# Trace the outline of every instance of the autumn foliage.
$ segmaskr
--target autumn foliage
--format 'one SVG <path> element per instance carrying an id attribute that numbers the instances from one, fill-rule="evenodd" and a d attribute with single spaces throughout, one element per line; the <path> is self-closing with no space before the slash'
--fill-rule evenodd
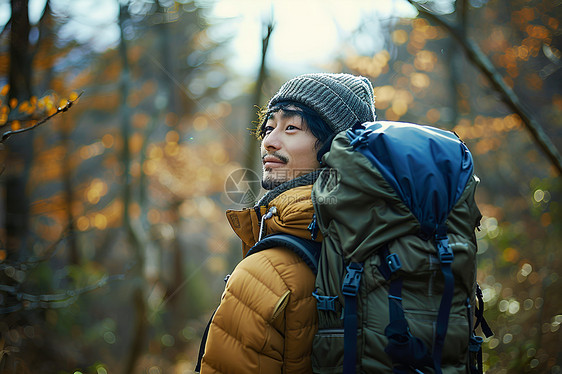
<path id="1" fill-rule="evenodd" d="M 124 1 L 111 23 L 119 35 L 115 42 L 100 49 L 67 35 L 73 25 L 55 0 L 48 1 L 41 19 L 29 25 L 30 92 L 14 88 L 9 79 L 15 57 L 9 43 L 15 26 L 9 22 L 0 35 L 0 373 L 191 372 L 201 334 L 223 288 L 223 278 L 240 259 L 239 242 L 227 225 L 223 210 L 240 207 L 225 192 L 225 182 L 233 171 L 247 166 L 249 130 L 255 105 L 264 105 L 267 97 L 288 77 L 285 72 L 265 69 L 269 74 L 260 92 L 265 102 L 253 103 L 250 95 L 258 75 L 242 76 L 229 65 L 228 38 L 215 30 L 228 21 L 210 17 L 210 4 L 198 1 Z M 496 335 L 484 340 L 484 365 L 488 373 L 562 373 L 560 322 L 562 322 L 560 241 L 562 239 L 561 174 L 554 160 L 562 142 L 562 6 L 553 0 L 426 2 L 414 18 L 378 18 L 366 13 L 351 39 L 341 43 L 340 53 L 324 66 L 309 71 L 345 71 L 369 77 L 375 88 L 377 119 L 421 123 L 455 131 L 471 149 L 481 181 L 476 198 L 483 216 L 478 232 L 478 280 L 484 294 L 486 317 Z M 537 126 L 553 145 L 554 157 L 538 142 L 532 126 Z M 481 67 L 491 67 L 493 78 L 505 83 L 507 95 Z M 516 98 L 527 119 L 515 112 L 508 93 Z"/>

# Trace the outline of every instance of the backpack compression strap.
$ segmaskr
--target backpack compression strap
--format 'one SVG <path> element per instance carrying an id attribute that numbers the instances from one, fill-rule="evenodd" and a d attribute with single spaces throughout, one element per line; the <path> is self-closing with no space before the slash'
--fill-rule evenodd
<path id="1" fill-rule="evenodd" d="M 394 275 L 401 267 L 400 260 L 396 254 L 389 254 L 387 246 L 379 251 L 381 262 L 380 270 L 385 279 L 390 280 L 389 293 L 389 324 L 385 330 L 385 334 L 389 340 L 385 351 L 391 358 L 395 366 L 395 373 L 402 373 L 404 365 L 419 369 L 425 366 L 433 367 L 436 374 L 442 374 L 441 364 L 443 345 L 448 326 L 449 316 L 454 290 L 454 279 L 451 267 L 453 260 L 453 253 L 450 248 L 446 234 L 446 226 L 442 224 L 439 228 L 434 241 L 437 248 L 440 267 L 444 277 L 444 288 L 441 300 L 436 323 L 436 335 L 433 347 L 432 358 L 430 358 L 424 343 L 410 333 L 403 311 L 401 294 L 402 280 L 399 276 Z"/>
<path id="2" fill-rule="evenodd" d="M 246 257 L 263 250 L 276 247 L 285 247 L 296 253 L 310 268 L 316 275 L 318 271 L 318 263 L 322 243 L 311 240 L 305 239 L 289 234 L 277 233 L 265 237 L 258 242 L 247 252 Z"/>
<path id="3" fill-rule="evenodd" d="M 447 225 L 440 225 L 435 236 L 435 244 L 438 252 L 438 256 L 442 273 L 444 277 L 444 288 L 437 317 L 436 336 L 433 351 L 433 356 L 436 374 L 441 374 L 441 369 L 442 351 L 444 342 L 448 327 L 449 317 L 454 291 L 454 277 L 452 271 L 452 264 L 454 256 L 448 241 L 447 232 Z"/>
<path id="4" fill-rule="evenodd" d="M 351 262 L 347 267 L 347 272 L 343 281 L 342 292 L 344 296 L 345 305 L 344 312 L 344 353 L 343 374 L 349 374 L 355 373 L 357 354 L 357 295 L 363 270 L 363 263 Z"/>
<path id="5" fill-rule="evenodd" d="M 393 373 L 397 374 L 410 373 L 411 369 L 420 374 L 425 367 L 433 367 L 433 361 L 428 352 L 426 345 L 418 338 L 412 335 L 403 311 L 401 291 L 402 289 L 402 278 L 396 274 L 402 266 L 399 257 L 395 254 L 390 254 L 387 245 L 377 252 L 381 259 L 381 264 L 378 268 L 385 279 L 390 282 L 388 293 L 389 303 L 389 323 L 384 332 L 388 340 L 385 350 L 393 362 Z"/>

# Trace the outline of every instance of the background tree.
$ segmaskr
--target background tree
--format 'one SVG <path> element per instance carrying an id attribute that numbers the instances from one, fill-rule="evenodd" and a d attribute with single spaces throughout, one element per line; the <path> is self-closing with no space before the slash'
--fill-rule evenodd
<path id="1" fill-rule="evenodd" d="M 192 286 L 202 274 L 192 277 L 190 285 L 183 281 L 187 264 L 198 264 L 197 260 L 182 261 L 180 250 L 189 257 L 189 245 L 179 236 L 186 219 L 199 211 L 177 210 L 186 199 L 199 198 L 205 208 L 205 221 L 219 212 L 212 198 L 213 191 L 221 191 L 226 171 L 232 168 L 224 152 L 207 152 L 210 159 L 221 168 L 217 175 L 211 175 L 211 169 L 193 177 L 200 169 L 186 153 L 204 155 L 197 148 L 207 148 L 209 140 L 222 149 L 220 137 L 209 138 L 192 147 L 184 136 L 190 132 L 210 134 L 229 108 L 213 98 L 227 74 L 218 57 L 212 55 L 220 42 L 211 39 L 202 15 L 205 10 L 194 4 L 151 4 L 132 2 L 123 4 L 121 27 L 121 53 L 114 49 L 100 54 L 73 41 L 54 40 L 60 47 L 41 51 L 42 68 L 52 73 L 49 88 L 63 94 L 78 86 L 86 92 L 83 99 L 89 104 L 46 129 L 41 128 L 28 149 L 33 159 L 26 188 L 18 190 L 18 199 L 27 188 L 32 205 L 29 231 L 15 237 L 33 237 L 19 263 L 9 256 L 3 264 L 2 271 L 19 274 L 19 286 L 45 302 L 34 307 L 26 303 L 2 323 L 3 336 L 7 337 L 0 366 L 16 372 L 88 369 L 100 366 L 117 367 L 124 371 L 133 371 L 152 346 L 169 348 L 170 359 L 183 350 L 187 340 L 195 338 L 185 324 L 201 312 L 201 296 L 185 301 L 186 291 L 205 294 L 206 290 Z M 122 286 L 110 285 L 95 295 L 76 298 L 57 304 L 46 302 L 57 291 L 74 295 L 122 277 L 126 279 Z M 169 322 L 167 305 L 174 296 L 180 300 L 178 307 L 171 310 L 177 318 Z M 171 49 L 161 46 L 162 40 L 177 47 L 179 61 L 170 61 Z M 51 11 L 59 29 L 66 18 L 56 6 Z M 98 303 L 104 293 L 119 303 Z M 131 304 L 128 297 L 134 289 L 142 291 Z M 185 184 L 197 187 L 177 194 Z M 45 80 L 45 71 L 41 70 L 34 79 Z M 167 171 L 159 165 L 165 161 L 173 167 Z M 197 79 L 198 83 L 191 91 L 185 87 Z M 134 328 L 134 314 L 143 328 Z M 176 167 L 186 169 L 187 173 L 179 176 Z M 49 346 L 47 341 L 57 341 L 57 347 Z M 203 236 L 210 227 L 198 231 Z M 2 298 L 3 306 L 8 300 L 7 294 Z M 129 355 L 129 361 L 119 359 Z"/>
<path id="2" fill-rule="evenodd" d="M 2 132 L 32 126 L 72 102 L 71 109 L 29 132 L 11 136 L 0 153 L 6 169 L 0 175 L 0 187 L 6 197 L 0 254 L 0 371 L 10 373 L 45 372 L 190 372 L 193 368 L 200 335 L 222 292 L 224 277 L 240 258 L 239 244 L 222 213 L 227 208 L 239 207 L 224 190 L 229 173 L 252 164 L 248 128 L 252 126 L 254 106 L 263 106 L 279 85 L 296 74 L 294 66 L 279 66 L 275 49 L 286 36 L 281 12 L 265 9 L 271 25 L 265 31 L 261 19 L 252 45 L 244 46 L 244 54 L 256 48 L 256 68 L 245 74 L 236 69 L 230 40 L 237 20 L 217 17 L 211 1 L 136 0 L 104 3 L 47 1 L 40 16 L 27 17 L 28 28 L 13 35 L 15 20 L 26 19 L 28 2 L 12 0 L 12 16 L 0 33 L 0 124 Z M 504 95 L 476 61 L 485 61 L 556 148 L 561 149 L 562 109 L 560 35 L 561 5 L 544 0 L 461 0 L 417 3 L 394 1 L 388 17 L 376 1 L 353 32 L 343 33 L 344 12 L 317 24 L 336 23 L 345 39 L 329 39 L 338 52 L 324 63 L 302 72 L 343 71 L 366 75 L 375 85 L 377 118 L 428 124 L 456 131 L 470 146 L 481 181 L 477 199 L 483 215 L 479 238 L 479 281 L 484 290 L 486 316 L 497 334 L 484 343 L 484 360 L 489 373 L 560 372 L 560 314 L 558 242 L 561 234 L 560 179 L 554 158 L 547 155 L 521 114 L 506 102 Z M 28 69 L 17 58 L 29 60 L 29 94 L 18 98 L 9 96 L 26 89 L 27 83 L 11 83 L 10 69 Z M 293 21 L 309 2 L 292 7 L 291 28 L 305 36 L 317 14 L 307 14 L 311 24 Z M 21 58 L 12 53 L 11 42 L 23 38 L 30 48 L 20 50 Z M 284 50 L 298 66 L 302 56 Z M 6 191 L 15 178 L 20 187 Z M 399 18 L 406 6 L 411 18 Z M 286 4 L 273 4 L 276 10 L 285 10 Z M 11 219 L 25 216 L 27 224 Z M 292 38 L 290 48 L 301 42 Z M 105 18 L 95 17 L 101 9 Z M 28 143 L 14 148 L 17 141 Z"/>

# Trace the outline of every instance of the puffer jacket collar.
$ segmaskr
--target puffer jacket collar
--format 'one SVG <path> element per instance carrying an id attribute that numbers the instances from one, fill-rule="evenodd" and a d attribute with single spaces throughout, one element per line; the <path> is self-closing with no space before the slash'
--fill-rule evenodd
<path id="1" fill-rule="evenodd" d="M 307 229 L 313 218 L 314 210 L 311 198 L 312 185 L 317 178 L 321 171 L 317 170 L 284 183 L 264 195 L 254 207 L 240 210 L 227 210 L 226 215 L 229 222 L 234 231 L 242 241 L 242 251 L 244 257 L 248 251 L 258 240 L 260 236 L 260 230 L 262 230 L 262 237 L 275 233 L 286 233 L 307 239 L 311 239 L 311 232 Z M 263 219 L 270 210 L 275 212 L 271 218 Z M 322 237 L 318 234 L 317 241 L 321 241 Z"/>

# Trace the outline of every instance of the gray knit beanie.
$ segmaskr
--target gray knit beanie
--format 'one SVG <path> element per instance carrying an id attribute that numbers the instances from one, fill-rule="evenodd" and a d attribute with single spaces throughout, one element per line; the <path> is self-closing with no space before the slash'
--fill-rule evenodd
<path id="1" fill-rule="evenodd" d="M 292 101 L 302 103 L 319 114 L 335 133 L 349 128 L 356 123 L 372 122 L 375 118 L 373 88 L 369 80 L 365 77 L 348 74 L 316 73 L 298 76 L 286 82 L 273 97 L 268 104 L 268 109 L 283 101 Z"/>

